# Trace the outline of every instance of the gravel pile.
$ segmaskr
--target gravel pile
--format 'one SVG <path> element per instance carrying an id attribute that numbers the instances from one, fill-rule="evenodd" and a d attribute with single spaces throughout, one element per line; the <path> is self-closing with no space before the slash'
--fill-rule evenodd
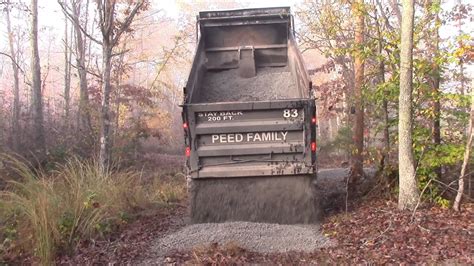
<path id="1" fill-rule="evenodd" d="M 250 78 L 243 78 L 239 76 L 238 69 L 232 69 L 221 71 L 208 71 L 204 76 L 200 91 L 200 97 L 199 102 L 203 103 L 208 102 L 243 101 L 256 101 L 280 99 L 297 98 L 298 96 L 297 90 L 291 73 L 287 67 L 266 67 L 257 69 L 257 76 Z"/>
<path id="2" fill-rule="evenodd" d="M 316 249 L 330 244 L 329 240 L 321 234 L 318 225 L 285 225 L 261 223 L 239 222 L 229 222 L 225 223 L 219 223 L 197 224 L 186 226 L 178 231 L 158 240 L 151 251 L 162 257 L 171 251 L 181 251 L 190 250 L 196 247 L 208 246 L 213 243 L 224 245 L 231 243 L 237 245 L 250 251 L 265 253 L 278 252 L 297 251 L 310 252 Z"/>

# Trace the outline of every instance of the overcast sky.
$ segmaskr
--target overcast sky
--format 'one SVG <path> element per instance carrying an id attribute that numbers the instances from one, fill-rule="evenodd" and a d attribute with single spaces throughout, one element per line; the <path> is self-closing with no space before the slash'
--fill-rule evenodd
<path id="1" fill-rule="evenodd" d="M 50 42 L 48 41 L 60 42 L 63 34 L 64 20 L 64 16 L 56 0 L 39 0 L 39 24 L 40 28 L 45 27 L 52 31 L 54 40 L 40 40 L 40 43 Z M 294 9 L 297 4 L 302 2 L 304 0 L 240 0 L 244 7 L 261 7 L 284 6 L 290 6 Z M 153 6 L 164 10 L 167 16 L 174 18 L 179 18 L 179 5 L 177 1 L 167 0 L 151 0 Z M 4 16 L 2 13 L 0 21 L 0 51 L 8 51 L 6 28 Z M 458 33 L 458 28 L 451 26 L 443 26 L 440 30 L 440 34 L 442 38 L 446 38 L 456 36 Z M 459 0 L 443 0 L 443 10 L 450 10 Z M 467 33 L 474 34 L 474 24 L 471 20 L 471 23 L 466 23 L 463 27 L 463 31 Z M 218 0 L 216 1 L 202 1 L 205 2 L 212 2 L 216 9 L 220 9 L 219 6 L 226 6 L 226 0 Z M 193 3 L 200 2 L 199 0 L 180 0 L 180 2 Z M 474 5 L 474 0 L 461 0 L 464 3 L 469 3 Z M 22 18 L 20 23 L 25 23 L 25 27 L 29 22 L 29 20 Z M 472 78 L 473 74 L 473 69 L 471 66 L 468 70 Z M 231 0 L 230 2 L 235 3 L 235 1 Z"/>
<path id="2" fill-rule="evenodd" d="M 58 32 L 59 36 L 63 31 L 64 17 L 56 0 L 39 0 L 39 21 L 40 27 L 48 27 Z M 251 7 L 289 6 L 294 8 L 297 4 L 302 2 L 304 0 L 253 0 L 255 1 L 247 0 L 248 1 L 242 0 L 241 2 L 244 6 Z M 163 9 L 167 16 L 177 18 L 179 15 L 179 10 L 177 1 L 167 0 L 152 0 L 153 6 Z M 441 37 L 447 37 L 458 32 L 451 27 L 445 27 L 441 29 Z M 443 0 L 443 10 L 450 10 L 459 0 Z M 2 28 L 0 36 L 0 48 L 6 48 L 6 31 L 5 27 L 0 27 Z M 204 1 L 214 3 L 218 10 L 221 3 L 224 7 L 227 0 L 218 0 L 216 1 Z M 464 30 L 472 33 L 474 27 L 474 23 L 470 23 L 469 25 L 464 25 Z M 180 2 L 201 2 L 198 0 L 180 0 Z M 462 0 L 463 3 L 470 3 L 474 5 L 474 0 Z M 4 26 L 5 22 L 3 15 L 0 24 Z M 28 19 L 21 22 L 28 23 Z M 236 2 L 232 0 L 231 2 Z"/>

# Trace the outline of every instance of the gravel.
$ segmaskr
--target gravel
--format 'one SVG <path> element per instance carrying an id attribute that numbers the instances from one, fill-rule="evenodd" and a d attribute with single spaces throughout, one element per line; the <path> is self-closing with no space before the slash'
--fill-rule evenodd
<path id="1" fill-rule="evenodd" d="M 321 215 L 318 198 L 312 185 L 314 178 L 309 175 L 295 175 L 291 176 L 281 176 L 250 178 L 246 177 L 236 178 L 226 178 L 198 179 L 191 181 L 189 189 L 190 205 L 190 217 L 192 223 L 242 221 L 264 223 L 293 224 L 310 224 L 320 221 Z"/>
<path id="2" fill-rule="evenodd" d="M 212 102 L 245 101 L 256 101 L 282 99 L 295 98 L 299 96 L 291 73 L 287 67 L 266 67 L 257 69 L 257 76 L 250 78 L 243 78 L 239 76 L 238 69 L 232 69 L 221 71 L 208 71 L 204 76 L 200 91 L 199 103 Z"/>
<path id="3" fill-rule="evenodd" d="M 174 251 L 188 251 L 194 248 L 205 247 L 217 242 L 221 247 L 229 244 L 236 245 L 251 251 L 262 253 L 286 252 L 291 251 L 310 252 L 316 249 L 333 245 L 331 241 L 322 234 L 318 224 L 307 224 L 285 225 L 270 223 L 236 222 L 227 222 L 223 223 L 205 223 L 188 225 L 176 230 L 171 231 L 164 236 L 156 240 L 149 251 L 148 260 L 142 261 L 142 265 L 162 264 L 165 260 L 166 256 Z M 343 201 L 345 193 L 345 177 L 348 175 L 349 169 L 338 168 L 340 169 L 321 169 L 318 173 L 318 178 L 316 184 L 318 194 L 321 194 L 323 206 L 334 208 L 336 204 L 341 205 Z M 365 169 L 368 176 L 372 177 L 374 173 L 374 169 Z"/>
<path id="4" fill-rule="evenodd" d="M 330 241 L 320 233 L 319 225 L 286 225 L 263 223 L 239 222 L 228 222 L 224 223 L 210 223 L 189 225 L 163 238 L 158 239 L 152 250 L 158 256 L 163 256 L 172 251 L 184 251 L 209 245 L 213 243 L 217 243 L 221 245 L 234 244 L 251 251 L 265 253 L 296 251 L 310 252 L 318 248 L 325 246 L 330 245 Z"/>

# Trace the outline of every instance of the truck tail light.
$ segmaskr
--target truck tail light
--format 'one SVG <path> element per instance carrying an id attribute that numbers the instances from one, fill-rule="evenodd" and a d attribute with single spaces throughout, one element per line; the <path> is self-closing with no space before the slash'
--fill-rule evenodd
<path id="1" fill-rule="evenodd" d="M 191 151 L 190 147 L 186 147 L 185 152 L 186 157 L 190 157 L 191 153 Z"/>
<path id="2" fill-rule="evenodd" d="M 187 123 L 183 123 L 183 128 L 186 129 L 188 128 L 188 124 Z"/>
<path id="3" fill-rule="evenodd" d="M 312 142 L 311 143 L 311 150 L 312 152 L 316 152 L 317 146 L 315 141 L 314 141 Z"/>
<path id="4" fill-rule="evenodd" d="M 316 124 L 317 123 L 317 119 L 315 115 L 314 118 L 313 116 L 311 120 L 312 124 Z"/>

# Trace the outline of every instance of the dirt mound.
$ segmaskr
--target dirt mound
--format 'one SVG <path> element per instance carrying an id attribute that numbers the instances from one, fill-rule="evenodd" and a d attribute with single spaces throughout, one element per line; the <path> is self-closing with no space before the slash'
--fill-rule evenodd
<path id="1" fill-rule="evenodd" d="M 232 69 L 221 71 L 208 71 L 204 76 L 200 92 L 199 102 L 218 102 L 241 101 L 256 101 L 280 99 L 297 98 L 298 96 L 296 86 L 288 67 L 267 67 L 257 69 L 257 76 L 250 78 L 243 78 L 239 76 L 238 69 Z"/>

